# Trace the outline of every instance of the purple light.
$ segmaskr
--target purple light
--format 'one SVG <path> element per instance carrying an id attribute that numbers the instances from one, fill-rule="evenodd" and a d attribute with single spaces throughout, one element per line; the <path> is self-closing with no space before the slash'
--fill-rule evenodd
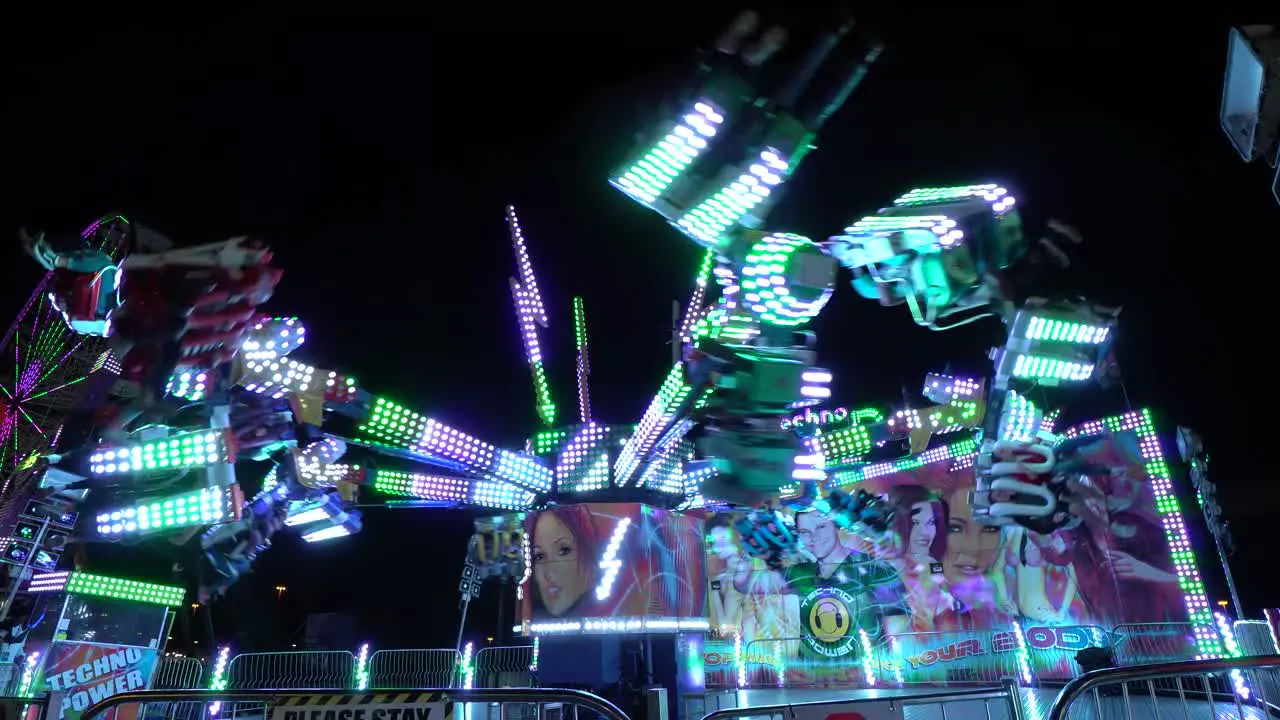
<path id="1" fill-rule="evenodd" d="M 38 573 L 33 575 L 28 586 L 28 591 L 33 593 L 54 592 L 59 592 L 63 590 L 69 581 L 71 575 L 70 571 L 60 571 L 62 572 L 44 573 Z"/>

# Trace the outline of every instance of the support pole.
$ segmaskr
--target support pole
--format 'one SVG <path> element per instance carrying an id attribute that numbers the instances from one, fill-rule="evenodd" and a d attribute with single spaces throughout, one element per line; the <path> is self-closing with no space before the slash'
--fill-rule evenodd
<path id="1" fill-rule="evenodd" d="M 1215 501 L 1216 487 L 1208 478 L 1208 457 L 1205 452 L 1199 435 L 1189 428 L 1178 427 L 1178 449 L 1182 458 L 1190 467 L 1190 478 L 1208 529 L 1213 538 L 1229 594 L 1238 620 L 1246 618 L 1229 563 L 1227 547 L 1230 537 L 1230 532 L 1223 519 L 1221 506 Z"/>
<path id="2" fill-rule="evenodd" d="M 471 599 L 470 592 L 463 596 L 462 605 L 462 611 L 455 646 L 456 657 L 461 658 L 463 649 L 462 642 L 465 626 L 467 616 Z M 453 687 L 457 679 L 458 666 L 456 661 L 450 673 L 449 687 Z"/>

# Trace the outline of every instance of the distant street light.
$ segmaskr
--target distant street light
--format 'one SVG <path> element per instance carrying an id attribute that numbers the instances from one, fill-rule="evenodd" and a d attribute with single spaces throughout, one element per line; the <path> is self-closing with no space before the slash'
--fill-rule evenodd
<path id="1" fill-rule="evenodd" d="M 287 591 L 287 587 L 282 585 L 276 585 L 275 589 L 277 593 L 277 601 L 279 602 L 282 598 L 283 594 Z"/>

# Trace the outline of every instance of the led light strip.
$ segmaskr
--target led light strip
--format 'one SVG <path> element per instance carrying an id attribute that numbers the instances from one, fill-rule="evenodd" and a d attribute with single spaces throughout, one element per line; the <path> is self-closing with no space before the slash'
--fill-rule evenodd
<path id="1" fill-rule="evenodd" d="M 593 634 L 701 631 L 710 631 L 710 622 L 704 618 L 676 618 L 627 617 L 621 618 L 572 620 L 549 622 L 537 622 L 513 626 L 513 632 L 537 635 L 564 634 Z"/>
<path id="2" fill-rule="evenodd" d="M 585 423 L 591 419 L 589 376 L 590 372 L 590 360 L 586 324 L 584 302 L 581 297 L 574 297 L 573 303 L 576 356 L 576 370 L 578 390 L 579 410 L 579 421 Z"/>
<path id="3" fill-rule="evenodd" d="M 700 320 L 706 316 L 706 309 L 704 305 L 708 283 L 716 260 L 716 254 L 714 250 L 709 248 L 705 253 L 700 267 L 695 279 L 695 287 L 685 307 L 679 331 L 682 341 L 686 343 L 694 343 L 696 328 Z"/>
<path id="4" fill-rule="evenodd" d="M 1224 613 L 1215 611 L 1214 615 L 1227 657 L 1232 658 L 1240 658 L 1243 654 L 1236 640 L 1233 628 Z M 1229 672 L 1236 693 L 1241 699 L 1248 700 L 1251 695 L 1251 691 L 1239 669 L 1234 669 Z"/>
<path id="5" fill-rule="evenodd" d="M 238 484 L 225 487 L 205 488 L 168 497 L 145 500 L 130 506 L 103 511 L 96 516 L 98 534 L 106 536 L 174 530 L 197 525 L 201 526 L 240 520 L 243 504 L 243 496 Z"/>
<path id="6" fill-rule="evenodd" d="M 368 688 L 369 678 L 368 664 L 369 656 L 369 644 L 365 643 L 360 646 L 356 661 L 354 680 L 355 690 L 362 691 Z"/>
<path id="7" fill-rule="evenodd" d="M 122 446 L 105 446 L 96 449 L 90 456 L 90 472 L 95 475 L 138 474 L 159 473 L 218 464 L 235 462 L 234 439 L 230 428 L 214 430 L 204 430 L 176 435 L 164 439 Z"/>
<path id="8" fill-rule="evenodd" d="M 588 422 L 580 427 L 576 435 L 563 448 L 559 453 L 557 466 L 555 470 L 558 481 L 563 484 L 570 476 L 602 443 L 607 433 L 607 429 L 592 422 Z"/>
<path id="9" fill-rule="evenodd" d="M 216 692 L 226 690 L 228 685 L 227 672 L 231 658 L 230 653 L 230 647 L 225 645 L 220 648 L 210 677 L 209 690 Z M 210 703 L 208 712 L 211 717 L 218 716 L 222 705 L 221 700 Z"/>
<path id="10" fill-rule="evenodd" d="M 381 443 L 429 457 L 450 461 L 498 483 L 509 483 L 522 490 L 538 493 L 550 492 L 554 476 L 554 472 L 534 457 L 497 448 L 490 444 L 383 398 L 376 398 L 368 416 L 358 429 L 361 433 Z"/>
<path id="11" fill-rule="evenodd" d="M 91 574 L 78 571 L 61 572 L 37 574 L 33 576 L 28 587 L 29 592 L 57 592 L 62 591 L 75 594 L 120 599 L 136 602 L 149 603 L 176 607 L 182 605 L 185 588 Z"/>
<path id="12" fill-rule="evenodd" d="M 726 185 L 686 212 L 675 223 L 684 233 L 705 244 L 716 245 L 725 233 L 758 205 L 769 197 L 775 188 L 782 184 L 790 171 L 790 165 L 776 148 L 767 147 L 742 171 Z"/>
<path id="13" fill-rule="evenodd" d="M 532 263 L 527 250 L 527 246 L 515 207 L 508 205 L 505 210 L 506 217 L 516 258 L 519 283 L 529 296 L 530 309 L 537 323 L 545 328 L 549 322 L 533 271 Z"/>
<path id="14" fill-rule="evenodd" d="M 977 455 L 977 443 L 971 439 L 965 439 L 948 445 L 936 447 L 918 455 L 900 459 L 895 461 L 870 464 L 835 470 L 828 468 L 834 483 L 842 487 L 847 487 L 869 479 L 902 472 L 907 472 L 932 463 L 948 461 L 954 463 L 953 470 L 958 469 Z"/>
<path id="15" fill-rule="evenodd" d="M 617 557 L 626 534 L 632 522 L 631 517 L 623 517 L 618 522 L 613 532 L 599 565 L 603 572 L 595 592 L 597 600 L 605 600 L 610 596 L 617 576 L 622 564 Z"/>
<path id="16" fill-rule="evenodd" d="M 671 129 L 633 164 L 610 182 L 617 188 L 647 205 L 657 200 L 678 177 L 686 171 L 689 167 L 708 146 L 708 139 L 716 135 L 718 127 L 726 121 L 721 110 L 708 99 L 704 98 L 693 105 L 680 121 L 672 124 Z"/>

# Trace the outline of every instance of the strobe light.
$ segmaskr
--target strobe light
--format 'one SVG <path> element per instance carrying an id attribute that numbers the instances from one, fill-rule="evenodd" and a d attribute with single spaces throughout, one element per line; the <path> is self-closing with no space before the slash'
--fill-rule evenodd
<path id="1" fill-rule="evenodd" d="M 291 502 L 285 522 L 285 526 L 307 528 L 313 524 L 328 523 L 344 515 L 341 500 L 336 493 L 328 493 L 323 496 L 306 500 L 299 500 Z"/>
<path id="2" fill-rule="evenodd" d="M 1274 146 L 1280 131 L 1280 35 L 1274 25 L 1253 25 L 1232 29 L 1229 34 L 1228 53 L 1220 117 L 1223 129 L 1244 160 L 1249 163 L 1260 156 L 1275 164 Z"/>
<path id="3" fill-rule="evenodd" d="M 362 528 L 361 514 L 357 511 L 353 510 L 333 517 L 328 522 L 316 523 L 305 528 L 302 537 L 305 542 L 312 543 L 357 534 Z"/>

